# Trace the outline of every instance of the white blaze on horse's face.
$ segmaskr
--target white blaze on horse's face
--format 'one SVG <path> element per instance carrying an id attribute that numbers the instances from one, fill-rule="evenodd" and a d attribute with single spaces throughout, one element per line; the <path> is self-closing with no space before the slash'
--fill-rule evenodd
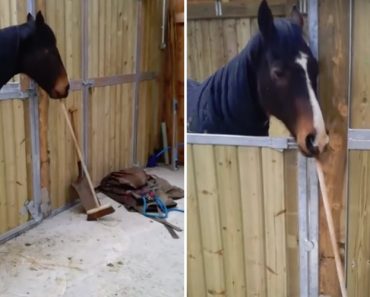
<path id="1" fill-rule="evenodd" d="M 318 148 L 321 154 L 329 142 L 329 138 L 327 134 L 323 117 L 317 98 L 311 84 L 307 69 L 308 57 L 304 52 L 300 52 L 298 56 L 295 61 L 299 65 L 303 68 L 305 75 L 308 93 L 313 115 L 313 125 L 316 132 L 315 138 L 313 144 L 313 146 Z"/>

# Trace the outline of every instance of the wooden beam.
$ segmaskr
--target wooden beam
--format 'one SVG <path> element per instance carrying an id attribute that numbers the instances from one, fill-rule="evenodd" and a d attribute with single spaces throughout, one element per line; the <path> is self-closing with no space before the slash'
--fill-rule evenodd
<path id="1" fill-rule="evenodd" d="M 322 164 L 323 164 L 328 191 L 330 204 L 332 209 L 336 235 L 340 242 L 344 245 L 344 202 L 347 149 L 347 137 L 348 103 L 347 97 L 348 87 L 348 60 L 349 28 L 349 1 L 345 0 L 339 0 L 337 1 L 324 1 L 320 2 L 319 13 L 319 40 L 320 48 L 319 52 L 320 70 L 320 95 L 323 111 L 330 134 L 330 146 L 329 153 L 323 156 Z M 320 293 L 329 296 L 340 296 L 340 291 L 336 271 L 334 259 L 329 236 L 328 229 L 322 203 L 320 206 Z"/>
<path id="2" fill-rule="evenodd" d="M 214 3 L 188 3 L 187 8 L 187 16 L 188 20 L 192 20 L 211 19 L 219 18 L 223 19 L 228 18 L 250 18 L 257 17 L 259 5 L 259 3 L 250 3 L 231 2 L 227 3 L 222 3 L 222 15 L 217 17 Z M 286 4 L 271 4 L 270 7 L 274 16 L 286 16 Z"/>

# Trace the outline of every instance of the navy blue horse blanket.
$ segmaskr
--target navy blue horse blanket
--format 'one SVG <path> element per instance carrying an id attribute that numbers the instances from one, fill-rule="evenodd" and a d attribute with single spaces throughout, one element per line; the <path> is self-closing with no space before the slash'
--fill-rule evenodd
<path id="1" fill-rule="evenodd" d="M 259 136 L 268 136 L 269 120 L 259 103 L 257 88 L 256 60 L 258 59 L 261 40 L 260 36 L 256 35 L 241 52 L 228 63 L 217 71 L 207 79 L 201 83 L 188 79 L 187 84 L 187 126 L 188 132 L 197 133 L 229 134 Z"/>

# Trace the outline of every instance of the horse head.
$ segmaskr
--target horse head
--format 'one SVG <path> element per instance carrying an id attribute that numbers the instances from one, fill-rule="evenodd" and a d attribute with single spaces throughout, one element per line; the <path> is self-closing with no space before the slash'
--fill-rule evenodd
<path id="1" fill-rule="evenodd" d="M 282 121 L 296 140 L 301 151 L 307 156 L 315 156 L 324 151 L 329 139 L 317 97 L 318 63 L 304 39 L 302 31 L 303 25 L 303 18 L 296 8 L 293 8 L 290 18 L 274 20 L 271 11 L 266 2 L 262 1 L 258 13 L 258 23 L 263 42 L 263 54 L 257 76 L 258 91 L 260 103 L 266 113 L 274 116 Z"/>
<path id="2" fill-rule="evenodd" d="M 69 87 L 69 82 L 67 74 L 56 45 L 56 39 L 54 34 L 50 27 L 45 23 L 44 18 L 41 12 L 38 12 L 35 19 L 30 13 L 27 17 L 27 22 L 19 27 L 20 40 L 19 59 L 19 68 L 20 72 L 25 73 L 33 79 L 48 93 L 50 97 L 56 99 L 68 97 Z"/>

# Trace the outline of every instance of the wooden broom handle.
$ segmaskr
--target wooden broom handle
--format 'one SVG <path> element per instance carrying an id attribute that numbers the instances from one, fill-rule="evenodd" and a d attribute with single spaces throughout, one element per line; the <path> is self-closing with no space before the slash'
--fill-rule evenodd
<path id="1" fill-rule="evenodd" d="M 347 297 L 347 293 L 345 285 L 344 270 L 340 258 L 334 226 L 334 224 L 331 209 L 329 203 L 328 195 L 326 186 L 322 167 L 319 161 L 317 159 L 316 164 L 319 182 L 322 195 L 323 203 L 327 222 L 328 226 L 331 244 L 334 255 L 337 272 L 341 291 L 342 297 Z"/>
<path id="2" fill-rule="evenodd" d="M 96 196 L 95 190 L 93 185 L 89 174 L 83 157 L 78 143 L 71 123 L 69 117 L 68 112 L 66 108 L 65 103 L 64 101 L 60 100 L 61 107 L 68 127 L 70 131 L 76 150 L 82 166 L 84 172 L 88 182 L 89 187 L 91 191 L 96 204 L 96 205 L 100 205 L 100 204 Z"/>

